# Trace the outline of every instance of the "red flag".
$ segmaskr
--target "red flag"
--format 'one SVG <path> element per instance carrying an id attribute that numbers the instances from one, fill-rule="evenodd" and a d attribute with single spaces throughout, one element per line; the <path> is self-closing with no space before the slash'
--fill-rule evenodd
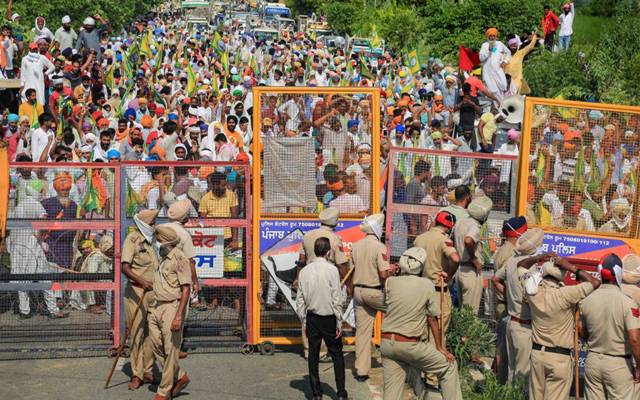
<path id="1" fill-rule="evenodd" d="M 465 71 L 471 71 L 474 67 L 480 63 L 479 53 L 472 50 L 461 45 L 459 47 L 459 68 Z"/>

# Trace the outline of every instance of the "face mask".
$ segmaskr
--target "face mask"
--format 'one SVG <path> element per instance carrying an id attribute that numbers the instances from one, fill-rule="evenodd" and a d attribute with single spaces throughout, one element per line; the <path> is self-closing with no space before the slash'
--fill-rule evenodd
<path id="1" fill-rule="evenodd" d="M 172 249 L 171 245 L 167 244 L 161 244 L 159 247 L 158 252 L 159 250 L 159 255 L 163 258 L 164 258 L 168 256 Z"/>

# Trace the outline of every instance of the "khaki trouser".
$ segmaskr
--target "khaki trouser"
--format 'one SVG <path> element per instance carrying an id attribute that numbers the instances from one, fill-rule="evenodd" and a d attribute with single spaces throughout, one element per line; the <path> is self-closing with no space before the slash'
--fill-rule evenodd
<path id="1" fill-rule="evenodd" d="M 384 291 L 377 289 L 354 287 L 354 298 L 356 325 L 355 350 L 355 364 L 356 374 L 361 376 L 368 375 L 371 368 L 372 338 L 376 312 L 385 310 L 384 297 Z"/>
<path id="2" fill-rule="evenodd" d="M 529 400 L 563 400 L 568 399 L 573 380 L 573 360 L 571 356 L 561 354 L 546 352 L 539 350 L 532 350 L 531 357 L 531 367 L 529 383 Z"/>
<path id="3" fill-rule="evenodd" d="M 530 360 L 532 348 L 532 332 L 531 325 L 509 320 L 507 323 L 507 332 L 506 330 L 509 376 L 509 382 L 513 382 L 520 378 L 524 378 L 526 383 L 530 373 Z"/>
<path id="4" fill-rule="evenodd" d="M 585 372 L 585 396 L 587 400 L 609 400 L 638 399 L 638 396 L 634 397 L 633 367 L 632 360 L 593 352 L 589 352 L 586 363 Z"/>
<path id="5" fill-rule="evenodd" d="M 132 322 L 133 316 L 144 290 L 129 283 L 125 290 L 124 299 L 126 326 L 131 328 L 129 336 L 131 340 L 130 355 L 132 377 L 137 377 L 142 380 L 145 375 L 151 375 L 154 362 L 153 352 L 151 342 L 149 338 L 148 321 L 148 316 L 150 311 L 150 307 L 154 300 L 154 291 L 147 292 L 141 305 L 135 320 Z"/>
<path id="6" fill-rule="evenodd" d="M 442 294 L 438 293 L 439 296 L 444 296 L 444 300 L 442 310 L 444 322 L 444 332 L 441 332 L 445 339 L 444 343 L 446 349 L 446 336 L 445 334 L 448 328 L 451 318 L 452 302 L 450 293 L 447 291 Z M 438 383 L 438 379 L 436 375 L 429 373 L 425 375 L 426 382 L 432 386 L 436 386 Z M 436 345 L 435 339 L 431 332 L 431 331 L 428 327 L 426 332 L 429 343 L 435 347 Z"/>
<path id="7" fill-rule="evenodd" d="M 458 371 L 456 362 L 448 362 L 444 355 L 432 345 L 426 341 L 412 342 L 401 342 L 382 338 L 381 349 L 383 360 L 384 386 L 384 400 L 402 400 L 405 380 L 408 369 L 415 368 L 436 375 L 439 380 L 443 399 L 450 400 L 462 400 Z"/>
<path id="8" fill-rule="evenodd" d="M 480 303 L 482 297 L 483 287 L 482 272 L 478 273 L 475 267 L 469 266 L 460 266 L 457 274 L 458 296 L 459 304 L 466 305 L 470 305 L 476 315 L 479 313 Z"/>
<path id="9" fill-rule="evenodd" d="M 157 389 L 157 395 L 169 396 L 172 388 L 177 380 L 187 374 L 178 366 L 179 355 L 184 325 L 176 332 L 171 331 L 171 324 L 175 316 L 178 309 L 179 301 L 165 303 L 158 303 L 152 307 L 149 317 L 149 332 L 153 348 L 154 355 L 162 368 L 162 377 Z"/>

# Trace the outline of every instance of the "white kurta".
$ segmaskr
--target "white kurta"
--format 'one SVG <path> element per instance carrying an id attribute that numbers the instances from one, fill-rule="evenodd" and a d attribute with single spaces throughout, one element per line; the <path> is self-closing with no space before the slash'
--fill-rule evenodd
<path id="1" fill-rule="evenodd" d="M 45 57 L 36 53 L 30 53 L 22 59 L 21 66 L 21 85 L 23 86 L 22 95 L 26 100 L 25 91 L 31 88 L 36 89 L 37 99 L 38 104 L 45 104 L 45 92 L 44 77 L 47 72 L 55 68 L 53 64 Z"/>
<path id="2" fill-rule="evenodd" d="M 489 42 L 482 43 L 479 56 L 483 65 L 482 70 L 482 74 L 483 80 L 488 90 L 499 100 L 503 98 L 504 94 L 507 90 L 507 83 L 505 73 L 501 66 L 504 63 L 508 63 L 511 58 L 510 51 L 502 42 L 496 41 L 492 51 L 489 51 L 490 46 Z"/>

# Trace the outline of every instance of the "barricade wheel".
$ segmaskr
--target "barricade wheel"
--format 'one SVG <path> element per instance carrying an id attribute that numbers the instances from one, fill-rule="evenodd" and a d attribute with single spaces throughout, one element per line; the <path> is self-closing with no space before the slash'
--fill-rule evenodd
<path id="1" fill-rule="evenodd" d="M 130 356 L 130 350 L 128 346 L 122 350 L 121 357 L 124 358 L 129 358 Z"/>
<path id="2" fill-rule="evenodd" d="M 117 354 L 117 348 L 113 347 L 107 350 L 107 357 L 112 358 L 114 358 Z"/>
<path id="3" fill-rule="evenodd" d="M 253 353 L 254 351 L 254 346 L 248 343 L 246 343 L 242 346 L 241 353 L 244 355 L 249 355 Z"/>
<path id="4" fill-rule="evenodd" d="M 266 341 L 262 343 L 260 347 L 260 351 L 261 355 L 274 355 L 275 351 L 275 346 L 272 342 L 268 341 Z"/>

